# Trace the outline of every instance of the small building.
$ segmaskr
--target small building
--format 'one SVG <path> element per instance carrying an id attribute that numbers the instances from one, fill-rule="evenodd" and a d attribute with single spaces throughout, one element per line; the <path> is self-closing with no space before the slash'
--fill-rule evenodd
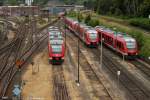
<path id="1" fill-rule="evenodd" d="M 3 15 L 7 16 L 5 15 L 10 16 L 19 16 L 34 15 L 38 15 L 39 11 L 39 7 L 37 6 L 0 6 L 0 13 L 1 17 Z"/>

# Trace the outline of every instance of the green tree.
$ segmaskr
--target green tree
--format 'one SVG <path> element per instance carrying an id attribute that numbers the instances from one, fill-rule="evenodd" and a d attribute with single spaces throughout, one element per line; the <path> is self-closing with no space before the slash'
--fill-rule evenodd
<path id="1" fill-rule="evenodd" d="M 80 13 L 79 12 L 77 18 L 79 22 L 82 22 L 83 18 L 82 14 Z"/>
<path id="2" fill-rule="evenodd" d="M 4 2 L 8 3 L 6 4 L 14 5 L 18 5 L 18 1 L 16 0 L 8 0 Z"/>
<path id="3" fill-rule="evenodd" d="M 99 25 L 99 20 L 95 19 L 91 19 L 88 23 L 89 26 L 95 27 L 95 26 Z"/>
<path id="4" fill-rule="evenodd" d="M 144 0 L 143 5 L 142 3 L 139 9 L 140 9 L 140 12 L 141 16 L 148 17 L 148 16 L 150 13 L 150 0 Z"/>
<path id="5" fill-rule="evenodd" d="M 92 9 L 93 11 L 93 9 L 97 12 L 101 14 L 113 14 L 118 15 L 133 16 L 133 17 L 136 16 L 147 17 L 150 13 L 150 0 L 88 0 L 84 2 L 84 6 L 88 9 Z"/>
<path id="6" fill-rule="evenodd" d="M 88 23 L 91 19 L 91 15 L 89 14 L 88 14 L 85 19 L 85 23 L 88 24 Z"/>

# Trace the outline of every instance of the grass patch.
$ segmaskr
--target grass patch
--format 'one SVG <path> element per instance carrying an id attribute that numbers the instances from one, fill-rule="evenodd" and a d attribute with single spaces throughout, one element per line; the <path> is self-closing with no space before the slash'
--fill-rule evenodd
<path id="1" fill-rule="evenodd" d="M 132 19 L 131 19 L 128 21 L 130 25 L 137 26 L 145 29 L 150 30 L 150 19 L 144 18 L 134 18 Z"/>

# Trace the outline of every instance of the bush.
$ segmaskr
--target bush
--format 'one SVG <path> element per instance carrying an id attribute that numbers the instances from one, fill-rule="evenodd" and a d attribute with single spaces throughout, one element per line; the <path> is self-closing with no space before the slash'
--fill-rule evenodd
<path id="1" fill-rule="evenodd" d="M 70 11 L 67 15 L 67 16 L 72 17 L 76 17 L 77 15 L 78 14 L 74 11 Z"/>
<path id="2" fill-rule="evenodd" d="M 117 16 L 122 14 L 122 12 L 118 7 L 117 9 L 116 7 L 115 12 L 114 14 L 117 15 Z"/>
<path id="3" fill-rule="evenodd" d="M 91 15 L 89 13 L 85 18 L 85 23 L 88 24 L 91 19 Z"/>
<path id="4" fill-rule="evenodd" d="M 78 14 L 77 18 L 79 22 L 82 22 L 83 18 L 82 14 L 78 13 Z"/>
<path id="5" fill-rule="evenodd" d="M 95 26 L 99 25 L 99 20 L 95 19 L 91 19 L 88 23 L 89 26 L 95 27 Z"/>
<path id="6" fill-rule="evenodd" d="M 150 56 L 150 47 L 148 43 L 144 43 L 146 44 L 142 47 L 140 54 L 141 56 L 146 57 L 146 58 Z"/>
<path id="7" fill-rule="evenodd" d="M 150 19 L 142 18 L 134 18 L 129 20 L 129 24 L 140 27 L 146 29 L 150 30 Z"/>

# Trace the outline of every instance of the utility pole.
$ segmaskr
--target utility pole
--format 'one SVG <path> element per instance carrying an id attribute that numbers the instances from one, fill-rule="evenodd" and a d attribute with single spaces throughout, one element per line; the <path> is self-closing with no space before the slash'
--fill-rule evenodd
<path id="1" fill-rule="evenodd" d="M 103 50 L 103 40 L 104 40 L 101 32 L 101 49 L 100 62 L 101 66 L 100 67 L 102 70 L 102 66 L 103 56 L 102 58 L 103 54 L 102 56 Z"/>
<path id="2" fill-rule="evenodd" d="M 65 49 L 66 47 L 66 22 L 65 24 Z"/>
<path id="3" fill-rule="evenodd" d="M 80 78 L 79 73 L 80 75 L 80 68 L 79 70 L 80 64 L 80 57 L 79 59 L 80 55 L 80 41 L 78 37 L 78 76 L 77 83 L 78 87 L 80 84 Z M 79 16 L 80 12 L 79 10 L 78 17 L 78 24 L 79 22 Z M 80 25 L 79 23 L 78 25 Z"/>
<path id="4" fill-rule="evenodd" d="M 78 84 L 80 84 L 80 80 L 79 77 L 80 79 L 79 74 L 79 70 L 80 72 L 79 68 L 80 64 L 79 66 L 80 61 L 79 63 L 80 60 L 79 58 L 80 56 L 79 57 L 80 54 L 80 49 L 79 51 L 80 47 L 79 48 L 80 44 L 80 41 L 78 37 L 78 82 L 77 80 Z"/>

